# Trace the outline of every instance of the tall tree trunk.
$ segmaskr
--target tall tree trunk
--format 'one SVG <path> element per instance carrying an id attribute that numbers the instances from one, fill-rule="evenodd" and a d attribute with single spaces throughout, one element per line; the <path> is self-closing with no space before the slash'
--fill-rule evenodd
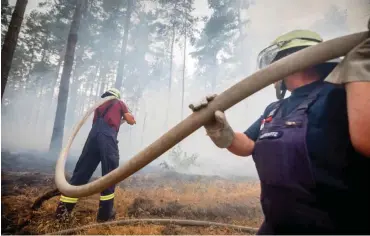
<path id="1" fill-rule="evenodd" d="M 132 138 L 132 128 L 133 128 L 130 124 L 129 129 L 129 142 L 128 147 L 130 148 L 129 151 L 130 153 L 133 149 Z M 135 101 L 135 99 L 132 103 L 132 113 L 135 117 L 136 116 L 138 108 L 138 101 Z"/>
<path id="2" fill-rule="evenodd" d="M 24 91 L 23 95 L 24 101 L 21 102 L 22 105 L 20 105 L 25 107 L 27 111 L 25 112 L 29 112 L 29 110 L 33 107 L 32 104 L 31 92 L 33 88 L 32 87 L 31 75 L 29 74 L 31 73 L 30 70 L 26 76 L 25 75 L 24 86 Z M 26 116 L 20 116 L 23 117 L 19 120 L 21 120 L 21 125 L 24 125 L 28 123 L 28 117 Z M 31 53 L 30 64 L 34 64 L 35 56 L 33 52 L 34 51 L 29 52 Z"/>
<path id="3" fill-rule="evenodd" d="M 171 95 L 172 77 L 173 58 L 173 52 L 175 37 L 175 24 L 173 24 L 172 29 L 171 49 L 170 54 L 170 72 L 169 76 L 168 93 L 167 107 L 166 114 L 166 119 L 165 124 L 167 130 L 168 124 L 168 120 L 170 104 Z"/>
<path id="4" fill-rule="evenodd" d="M 91 104 L 91 95 L 94 88 L 94 83 L 89 83 L 89 96 L 84 98 L 85 103 L 84 104 L 83 110 L 88 110 L 90 108 Z"/>
<path id="5" fill-rule="evenodd" d="M 40 86 L 41 86 L 39 95 L 39 104 L 37 108 L 36 118 L 35 122 L 35 126 L 37 127 L 38 132 L 42 133 L 40 128 L 42 128 L 38 126 L 42 126 L 43 122 L 43 119 L 45 119 L 45 114 L 46 114 L 45 110 L 46 98 L 44 95 L 46 93 L 48 85 L 49 84 L 45 83 L 45 77 L 42 76 L 40 79 L 41 81 Z"/>
<path id="6" fill-rule="evenodd" d="M 98 84 L 96 80 L 98 77 L 100 65 L 97 65 L 96 68 L 94 75 L 94 77 L 92 81 L 91 82 L 92 85 L 90 91 L 89 102 L 89 106 L 91 106 L 94 102 L 95 101 L 97 96 L 93 94 L 94 90 L 96 92 L 99 88 L 100 84 L 99 83 Z"/>
<path id="7" fill-rule="evenodd" d="M 217 60 L 218 59 L 214 58 L 214 65 L 212 67 L 216 69 L 211 70 L 211 89 L 212 91 L 210 92 L 214 93 L 216 88 L 217 80 L 217 73 L 214 73 L 218 70 L 216 68 L 217 64 Z"/>
<path id="8" fill-rule="evenodd" d="M 68 37 L 66 50 L 64 64 L 60 85 L 58 97 L 58 102 L 57 106 L 56 113 L 51 141 L 49 149 L 52 152 L 58 152 L 61 150 L 63 142 L 64 128 L 67 104 L 69 88 L 70 78 L 74 60 L 75 49 L 78 37 L 78 32 L 82 14 L 81 15 L 86 0 L 77 0 L 76 7 L 71 25 L 70 31 Z"/>
<path id="9" fill-rule="evenodd" d="M 101 95 L 100 93 L 99 95 L 101 85 L 102 84 L 98 82 L 100 81 L 96 79 L 99 78 L 100 78 L 100 70 L 101 72 L 100 66 L 101 68 L 100 63 L 97 67 L 96 73 L 94 81 L 95 84 L 96 82 L 97 86 L 95 92 L 96 90 L 96 97 L 100 97 Z"/>
<path id="10" fill-rule="evenodd" d="M 75 62 L 75 65 L 73 69 L 71 78 L 72 78 L 70 85 L 71 92 L 67 103 L 68 104 L 67 109 L 66 121 L 65 126 L 69 128 L 73 126 L 74 122 L 76 104 L 77 94 L 78 89 L 81 84 L 81 80 L 80 79 L 82 72 L 80 68 L 80 67 L 83 63 L 83 59 L 82 61 L 84 50 L 84 45 L 79 45 L 81 46 L 77 47 Z"/>
<path id="11" fill-rule="evenodd" d="M 107 64 L 105 63 L 102 67 L 100 71 L 99 78 L 100 76 L 100 87 L 99 94 L 102 95 L 105 91 L 107 88 L 106 89 L 107 83 L 107 78 L 106 80 L 107 74 L 109 69 Z"/>
<path id="12" fill-rule="evenodd" d="M 70 87 L 71 91 L 70 96 L 70 98 L 67 111 L 67 117 L 68 117 L 65 125 L 70 126 L 70 127 L 74 125 L 75 119 L 75 113 L 78 94 L 78 89 L 81 84 L 81 82 L 78 77 L 77 72 Z"/>
<path id="13" fill-rule="evenodd" d="M 58 64 L 56 69 L 55 80 L 53 80 L 52 87 L 52 91 L 51 95 L 50 100 L 52 100 L 54 96 L 54 92 L 59 76 L 60 71 L 63 61 L 63 56 L 65 53 L 65 49 L 66 49 L 65 47 L 61 49 L 59 53 L 59 57 Z"/>
<path id="14" fill-rule="evenodd" d="M 181 120 L 183 120 L 184 102 L 185 83 L 185 78 L 186 60 L 186 53 L 187 35 L 186 17 L 186 13 L 185 16 L 185 23 L 184 28 L 185 26 L 184 33 L 184 49 L 183 53 L 184 53 L 183 59 L 183 63 L 182 80 L 182 95 L 181 112 Z"/>
<path id="15" fill-rule="evenodd" d="M 239 37 L 238 43 L 240 48 L 240 50 L 238 50 L 237 54 L 238 54 L 240 58 L 241 56 L 240 60 L 242 64 L 247 65 L 246 56 L 245 56 L 247 52 L 245 52 L 245 45 L 243 42 L 244 38 L 244 34 L 242 22 L 242 18 L 241 13 L 242 15 L 243 0 L 240 0 L 239 3 L 238 15 L 237 16 L 238 21 Z"/>
<path id="16" fill-rule="evenodd" d="M 16 4 L 8 30 L 5 36 L 4 42 L 2 47 L 1 58 L 1 99 L 4 93 L 8 77 L 12 62 L 14 53 L 16 47 L 19 34 L 28 0 L 17 0 Z"/>
<path id="17" fill-rule="evenodd" d="M 1 3 L 1 15 L 4 16 L 2 15 L 6 14 L 7 9 L 9 6 L 9 1 L 7 0 L 2 0 Z M 2 21 L 2 25 L 3 24 L 7 26 L 9 25 L 8 20 L 5 16 L 4 21 L 4 22 Z M 2 20 L 3 20 L 4 19 L 0 19 Z"/>
<path id="18" fill-rule="evenodd" d="M 35 130 L 37 117 L 37 114 L 40 108 L 40 106 L 35 107 L 30 105 L 30 110 L 28 113 L 27 117 L 28 133 L 33 133 L 37 130 Z M 42 77 L 37 77 L 36 80 L 35 84 L 32 91 L 31 99 L 34 101 L 36 100 L 41 101 L 40 96 L 40 94 L 42 90 Z"/>
<path id="19" fill-rule="evenodd" d="M 133 8 L 133 0 L 128 0 L 127 3 L 127 11 L 124 26 L 124 33 L 121 48 L 121 52 L 120 59 L 118 64 L 116 76 L 115 87 L 116 88 L 120 90 L 123 84 L 123 83 L 124 62 L 125 58 L 129 32 L 131 15 Z"/>
<path id="20" fill-rule="evenodd" d="M 78 116 L 77 114 L 78 117 L 82 117 L 82 116 L 84 112 L 84 107 L 85 101 L 83 97 L 83 94 L 80 94 L 80 96 L 78 96 L 78 108 L 77 112 Z"/>
<path id="21" fill-rule="evenodd" d="M 44 82 L 45 76 L 40 76 L 41 84 L 40 82 L 41 90 L 39 95 L 40 101 L 39 105 L 37 108 L 36 118 L 35 125 L 40 133 L 41 134 L 39 127 L 40 121 L 42 118 L 39 117 L 45 117 L 45 103 L 47 103 L 47 102 L 44 96 L 45 91 L 47 91 L 47 84 L 45 80 Z M 49 38 L 49 32 L 47 29 L 45 40 L 43 44 L 43 50 L 42 54 L 41 61 L 44 65 L 45 64 L 47 63 L 45 61 L 49 53 L 48 54 L 49 44 L 48 40 Z"/>
<path id="22" fill-rule="evenodd" d="M 61 69 L 63 61 L 63 55 L 65 52 L 65 47 L 63 47 L 59 52 L 59 57 L 58 62 L 55 73 L 55 77 L 52 79 L 52 83 L 50 89 L 50 90 L 46 96 L 47 102 L 47 104 L 45 110 L 47 111 L 47 115 L 46 116 L 48 120 L 50 119 L 51 121 L 54 117 L 55 113 L 52 112 L 54 96 L 55 89 L 59 78 L 60 69 Z M 50 132 L 50 128 L 47 123 L 46 125 L 43 126 L 45 135 L 48 135 L 48 132 Z"/>
<path id="23" fill-rule="evenodd" d="M 143 124 L 143 126 L 141 138 L 140 147 L 142 147 L 144 137 L 145 133 L 146 124 L 147 112 L 145 112 Z"/>
<path id="24" fill-rule="evenodd" d="M 102 79 L 100 84 L 100 88 L 99 93 L 101 95 L 105 92 L 106 82 L 105 81 L 105 77 L 101 77 Z"/>

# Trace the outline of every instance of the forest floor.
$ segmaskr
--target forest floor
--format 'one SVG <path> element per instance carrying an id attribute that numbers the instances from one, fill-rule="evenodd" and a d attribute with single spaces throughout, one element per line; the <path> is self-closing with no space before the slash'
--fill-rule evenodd
<path id="1" fill-rule="evenodd" d="M 187 175 L 163 171 L 164 172 L 137 173 L 120 183 L 117 187 L 115 195 L 115 208 L 117 212 L 116 219 L 162 218 L 200 220 L 248 226 L 258 228 L 262 221 L 262 213 L 259 202 L 260 187 L 258 181 L 251 179 L 229 179 L 218 177 Z M 32 211 L 31 207 L 35 200 L 46 192 L 55 188 L 53 174 L 46 171 L 26 170 L 26 171 L 2 169 L 2 234 L 46 234 L 90 224 L 96 223 L 95 219 L 99 202 L 99 194 L 80 199 L 68 222 L 58 223 L 53 216 L 60 196 L 54 197 L 44 202 L 40 208 Z M 216 234 L 220 235 L 231 234 L 246 234 L 237 229 L 216 226 L 180 226 L 172 224 L 166 225 L 140 223 L 131 225 L 119 226 L 98 226 L 73 233 L 76 234 L 92 234 L 96 235 L 103 234 L 163 234 L 167 235 L 184 234 Z"/>

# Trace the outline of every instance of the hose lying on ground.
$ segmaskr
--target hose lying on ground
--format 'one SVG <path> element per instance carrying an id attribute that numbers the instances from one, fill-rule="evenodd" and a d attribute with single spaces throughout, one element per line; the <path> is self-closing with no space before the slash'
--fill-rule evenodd
<path id="1" fill-rule="evenodd" d="M 66 181 L 64 172 L 67 155 L 74 139 L 77 133 L 92 112 L 99 106 L 108 100 L 113 99 L 111 96 L 103 99 L 92 107 L 74 129 L 71 137 L 70 137 L 66 146 L 61 152 L 56 165 L 55 179 L 57 188 L 65 195 L 71 197 L 85 197 L 102 191 L 109 186 L 116 184 L 130 176 L 147 165 L 212 119 L 216 110 L 224 111 L 251 95 L 265 87 L 291 74 L 335 58 L 346 55 L 349 51 L 368 37 L 370 32 L 366 31 L 341 37 L 326 41 L 299 51 L 279 60 L 249 76 L 236 84 L 217 96 L 206 108 L 193 113 L 131 159 L 119 167 L 108 174 L 94 181 L 84 185 L 76 186 L 71 185 Z"/>
<path id="2" fill-rule="evenodd" d="M 59 190 L 58 189 L 54 189 L 47 192 L 41 196 L 36 199 L 33 204 L 31 208 L 32 210 L 36 210 L 38 209 L 42 206 L 43 202 L 48 200 L 56 196 L 59 196 L 61 194 Z"/>
<path id="3" fill-rule="evenodd" d="M 245 233 L 256 234 L 258 229 L 256 228 L 244 226 L 214 222 L 206 221 L 191 220 L 173 219 L 122 219 L 120 220 L 112 221 L 101 223 L 97 223 L 83 226 L 71 229 L 64 230 L 52 233 L 48 233 L 47 235 L 57 235 L 70 234 L 91 228 L 99 226 L 126 225 L 144 223 L 149 224 L 147 223 L 154 224 L 174 224 L 184 226 L 204 226 L 202 227 L 212 226 L 223 227 L 235 229 Z"/>

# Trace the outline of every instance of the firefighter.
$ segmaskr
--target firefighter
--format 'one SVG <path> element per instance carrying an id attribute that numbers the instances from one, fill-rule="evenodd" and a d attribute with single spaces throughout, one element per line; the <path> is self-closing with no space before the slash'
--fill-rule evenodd
<path id="1" fill-rule="evenodd" d="M 113 96 L 117 99 L 107 101 L 95 110 L 92 127 L 86 141 L 81 154 L 78 160 L 69 184 L 76 185 L 82 185 L 87 183 L 96 169 L 100 162 L 103 176 L 107 174 L 118 167 L 119 163 L 119 155 L 117 135 L 119 130 L 120 125 L 126 122 L 131 125 L 136 124 L 135 118 L 129 111 L 125 103 L 121 99 L 120 92 L 114 88 L 110 88 L 101 97 Z M 115 218 L 115 211 L 113 207 L 114 203 L 114 198 L 115 184 L 101 192 L 99 207 L 97 218 L 97 222 L 107 221 Z M 56 215 L 57 219 L 61 219 L 70 214 L 78 200 L 79 199 L 61 195 L 59 203 L 56 210 Z"/>
<path id="2" fill-rule="evenodd" d="M 234 132 L 228 122 L 224 113 L 220 111 L 215 111 L 215 119 L 204 126 L 208 135 L 218 148 L 225 148 L 230 152 L 239 156 L 252 156 L 260 179 L 261 189 L 261 204 L 265 218 L 257 234 L 370 234 L 370 157 L 363 151 L 370 142 L 362 142 L 362 148 L 354 146 L 350 126 L 352 122 L 347 114 L 346 90 L 342 84 L 328 83 L 325 79 L 340 61 L 336 60 L 324 63 L 290 75 L 275 84 L 278 100 L 267 106 L 263 114 L 244 132 Z M 294 30 L 279 37 L 258 55 L 258 64 L 261 68 L 290 54 L 323 41 L 317 33 L 307 30 Z M 367 55 L 353 64 L 351 81 L 369 81 L 369 66 L 369 49 Z M 195 112 L 204 107 L 218 95 L 214 94 L 208 96 L 197 103 L 188 105 Z M 356 73 L 353 68 L 360 69 L 362 64 L 363 73 Z M 357 48 L 357 55 L 361 54 L 365 47 Z M 292 94 L 284 99 L 286 89 Z M 369 127 L 369 117 L 363 117 L 365 121 Z M 369 136 L 363 138 L 369 140 Z"/>
<path id="3" fill-rule="evenodd" d="M 344 84 L 346 91 L 346 95 L 348 103 L 347 106 L 349 121 L 349 127 L 351 136 L 351 140 L 355 148 L 366 156 L 370 158 L 370 144 L 369 140 L 370 134 L 370 124 L 369 120 L 370 114 L 370 43 L 370 37 L 369 37 L 357 46 L 351 52 L 347 54 L 345 58 L 333 71 L 326 79 L 326 81 L 337 84 Z M 370 31 L 370 18 L 367 25 Z"/>

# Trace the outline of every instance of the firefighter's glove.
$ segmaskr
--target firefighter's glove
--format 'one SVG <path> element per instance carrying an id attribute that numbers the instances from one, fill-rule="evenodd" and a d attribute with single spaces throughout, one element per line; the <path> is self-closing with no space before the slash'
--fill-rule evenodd
<path id="1" fill-rule="evenodd" d="M 215 144 L 218 148 L 226 148 L 230 146 L 234 139 L 235 134 L 233 130 L 227 121 L 226 117 L 224 113 L 220 111 L 216 111 L 213 119 L 203 126 L 206 130 L 207 134 Z M 209 95 L 204 98 L 199 102 L 190 104 L 189 107 L 193 112 L 199 111 L 201 109 L 207 106 L 209 102 L 211 102 L 218 94 L 212 94 L 214 95 Z"/>

